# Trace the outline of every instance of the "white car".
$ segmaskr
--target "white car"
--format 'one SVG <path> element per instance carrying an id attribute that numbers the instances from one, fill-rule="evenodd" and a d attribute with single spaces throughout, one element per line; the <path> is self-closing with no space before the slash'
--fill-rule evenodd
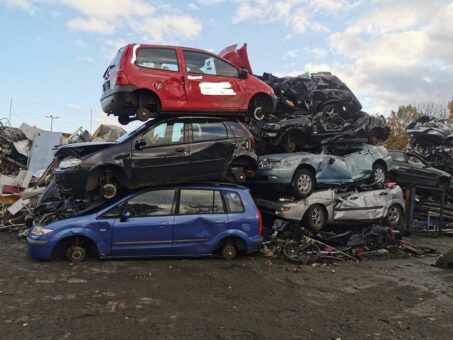
<path id="1" fill-rule="evenodd" d="M 262 212 L 271 214 L 287 220 L 303 223 L 304 226 L 316 231 L 323 229 L 325 225 L 330 225 L 352 223 L 385 222 L 388 226 L 396 227 L 404 214 L 404 202 L 403 193 L 400 187 L 396 185 L 387 185 L 384 189 L 361 191 L 356 190 L 344 192 L 338 188 L 319 191 L 313 193 L 308 198 L 299 200 L 285 199 L 283 198 L 276 201 L 272 201 L 258 198 L 256 202 Z"/>

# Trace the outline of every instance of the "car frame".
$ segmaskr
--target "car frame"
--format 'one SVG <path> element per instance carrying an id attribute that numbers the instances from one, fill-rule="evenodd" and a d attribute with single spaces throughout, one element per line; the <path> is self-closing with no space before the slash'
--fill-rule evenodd
<path id="1" fill-rule="evenodd" d="M 156 187 L 135 191 L 114 201 L 107 201 L 102 205 L 69 218 L 44 225 L 34 225 L 27 236 L 27 250 L 29 255 L 35 259 L 46 260 L 62 256 L 73 262 L 82 262 L 87 255 L 96 255 L 101 258 L 122 258 L 176 256 L 192 257 L 209 256 L 218 252 L 226 259 L 234 259 L 239 251 L 249 254 L 260 251 L 262 240 L 262 221 L 261 216 L 247 188 L 236 185 L 207 183 L 203 184 Z"/>
<path id="2" fill-rule="evenodd" d="M 106 199 L 113 198 L 122 191 L 154 185 L 173 184 L 189 182 L 224 180 L 235 182 L 244 182 L 247 176 L 254 176 L 257 165 L 257 157 L 255 153 L 253 136 L 240 122 L 231 118 L 179 116 L 159 116 L 158 118 L 148 121 L 138 128 L 119 138 L 117 142 L 101 143 L 83 143 L 62 145 L 54 152 L 59 164 L 54 172 L 57 186 L 62 193 L 75 197 L 85 198 L 88 193 L 99 193 Z"/>
<path id="3" fill-rule="evenodd" d="M 259 198 L 255 199 L 258 206 L 261 210 L 263 214 L 270 214 L 289 221 L 299 222 L 312 230 L 317 231 L 321 230 L 327 225 L 355 224 L 385 221 L 390 227 L 397 227 L 403 216 L 405 211 L 405 204 L 402 189 L 393 183 L 381 189 L 359 191 L 356 189 L 345 191 L 338 188 L 333 188 L 315 192 L 307 198 L 301 200 L 287 199 L 283 198 L 276 201 Z"/>
<path id="4" fill-rule="evenodd" d="M 387 173 L 392 167 L 391 158 L 384 147 L 367 144 L 349 145 L 338 142 L 335 144 L 328 144 L 321 146 L 319 153 L 304 152 L 275 154 L 260 156 L 258 160 L 258 171 L 256 177 L 249 182 L 253 185 L 265 185 L 289 187 L 298 198 L 307 198 L 317 187 L 347 184 L 368 180 L 374 183 L 385 183 Z M 342 156 L 333 154 L 328 150 L 333 148 L 345 149 L 346 154 Z"/>
<path id="5" fill-rule="evenodd" d="M 103 93 L 101 97 L 101 105 L 104 112 L 118 116 L 120 124 L 126 124 L 135 119 L 145 121 L 163 112 L 199 112 L 217 114 L 243 115 L 246 111 L 257 119 L 263 119 L 266 112 L 271 112 L 275 110 L 277 99 L 271 87 L 253 75 L 249 64 L 245 45 L 241 49 L 231 46 L 220 52 L 222 56 L 203 50 L 178 46 L 139 44 L 128 44 L 120 49 L 104 73 Z M 238 62 L 245 59 L 245 63 L 238 66 Z"/>

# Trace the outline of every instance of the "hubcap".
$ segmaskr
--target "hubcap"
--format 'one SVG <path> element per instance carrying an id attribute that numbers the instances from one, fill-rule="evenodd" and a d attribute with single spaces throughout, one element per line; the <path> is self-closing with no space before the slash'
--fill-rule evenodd
<path id="1" fill-rule="evenodd" d="M 323 213 L 319 207 L 315 207 L 312 211 L 312 217 L 311 215 L 312 223 L 313 225 L 317 227 L 321 226 L 323 221 Z"/>
<path id="2" fill-rule="evenodd" d="M 398 208 L 394 207 L 389 208 L 388 217 L 389 222 L 394 223 L 398 222 L 399 216 L 399 212 Z"/>
<path id="3" fill-rule="evenodd" d="M 303 174 L 298 178 L 297 182 L 297 186 L 300 192 L 304 193 L 308 193 L 311 190 L 312 186 L 312 182 L 310 176 L 306 175 L 307 174 Z"/>
<path id="4" fill-rule="evenodd" d="M 385 181 L 385 175 L 384 171 L 380 168 L 376 168 L 374 172 L 374 176 L 375 182 L 382 183 Z"/>
<path id="5" fill-rule="evenodd" d="M 82 257 L 82 252 L 77 250 L 78 251 L 73 251 L 72 256 L 73 259 L 77 261 L 78 260 Z"/>
<path id="6" fill-rule="evenodd" d="M 258 121 L 260 121 L 264 119 L 264 112 L 262 108 L 261 107 L 257 107 L 256 109 L 255 107 L 254 114 L 254 118 Z"/>

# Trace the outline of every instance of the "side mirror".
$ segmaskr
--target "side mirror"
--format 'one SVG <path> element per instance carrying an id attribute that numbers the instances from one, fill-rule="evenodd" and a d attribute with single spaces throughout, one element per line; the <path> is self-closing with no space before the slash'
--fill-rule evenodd
<path id="1" fill-rule="evenodd" d="M 330 165 L 334 163 L 335 162 L 335 158 L 331 158 L 333 157 L 329 158 L 329 161 L 328 162 Z"/>
<path id="2" fill-rule="evenodd" d="M 137 140 L 135 144 L 135 148 L 138 150 L 142 150 L 143 148 L 146 144 L 146 140 L 144 139 L 141 139 Z"/>
<path id="3" fill-rule="evenodd" d="M 123 212 L 120 218 L 120 222 L 124 222 L 127 221 L 127 220 L 131 215 L 130 211 L 127 210 Z"/>
<path id="4" fill-rule="evenodd" d="M 238 71 L 238 75 L 239 79 L 247 79 L 249 74 L 247 70 L 245 69 L 241 69 Z"/>

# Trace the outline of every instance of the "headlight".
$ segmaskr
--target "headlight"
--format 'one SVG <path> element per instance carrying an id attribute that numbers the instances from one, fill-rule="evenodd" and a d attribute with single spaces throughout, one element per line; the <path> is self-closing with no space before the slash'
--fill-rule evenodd
<path id="1" fill-rule="evenodd" d="M 53 231 L 52 229 L 45 228 L 38 226 L 36 226 L 31 230 L 31 234 L 38 235 L 36 236 L 44 235 Z"/>
<path id="2" fill-rule="evenodd" d="M 301 162 L 297 159 L 286 159 L 279 161 L 274 161 L 266 159 L 263 159 L 263 160 L 259 162 L 258 167 L 261 169 L 269 169 L 288 168 L 295 167 Z"/>
<path id="3" fill-rule="evenodd" d="M 73 167 L 77 166 L 81 164 L 82 160 L 77 158 L 66 158 L 60 162 L 59 168 L 62 169 Z"/>
<path id="4" fill-rule="evenodd" d="M 280 161 L 274 161 L 266 159 L 262 159 L 264 160 L 259 161 L 258 166 L 258 168 L 263 169 L 271 169 L 277 167 L 280 163 Z"/>

